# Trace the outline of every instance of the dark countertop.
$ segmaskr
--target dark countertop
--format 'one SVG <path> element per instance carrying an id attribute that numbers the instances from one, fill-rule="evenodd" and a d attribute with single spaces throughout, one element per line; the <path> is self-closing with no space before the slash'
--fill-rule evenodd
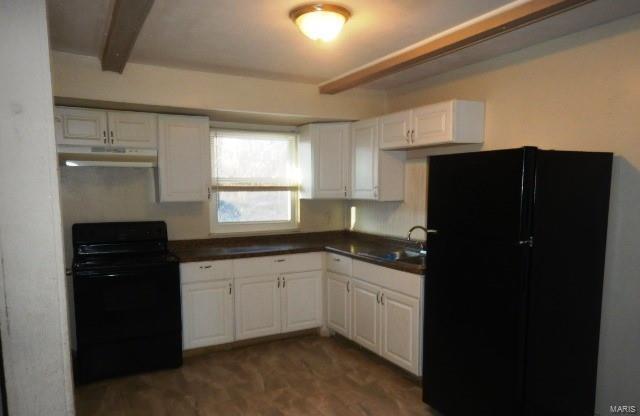
<path id="1" fill-rule="evenodd" d="M 219 238 L 196 240 L 169 241 L 169 249 L 183 262 L 189 262 L 290 254 L 320 251 L 327 251 L 351 257 L 363 261 L 415 274 L 423 274 L 425 268 L 423 259 L 420 264 L 410 262 L 386 260 L 382 258 L 369 256 L 376 253 L 382 253 L 416 247 L 414 243 L 409 243 L 405 240 L 368 234 L 345 231 L 301 233 L 278 235 Z"/>

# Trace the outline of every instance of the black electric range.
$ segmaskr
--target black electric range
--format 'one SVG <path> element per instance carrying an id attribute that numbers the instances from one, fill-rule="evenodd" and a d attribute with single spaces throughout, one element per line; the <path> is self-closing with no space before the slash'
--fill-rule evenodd
<path id="1" fill-rule="evenodd" d="M 159 369 L 179 367 L 182 363 L 182 334 L 179 266 L 177 258 L 168 252 L 166 224 L 162 222 L 113 222 L 76 224 L 72 228 L 74 250 L 73 277 L 76 335 L 76 346 L 75 379 L 79 384 L 116 376 Z"/>

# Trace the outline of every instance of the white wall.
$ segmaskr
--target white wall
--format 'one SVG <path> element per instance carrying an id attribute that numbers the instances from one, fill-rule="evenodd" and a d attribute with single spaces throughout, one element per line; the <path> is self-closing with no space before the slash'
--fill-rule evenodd
<path id="1" fill-rule="evenodd" d="M 607 248 L 596 409 L 602 415 L 609 414 L 608 406 L 614 404 L 640 404 L 640 234 L 640 53 L 640 14 L 464 68 L 389 92 L 389 112 L 454 98 L 482 100 L 486 102 L 486 140 L 483 146 L 470 145 L 411 151 L 407 186 L 410 197 L 403 204 L 359 204 L 357 230 L 403 235 L 409 226 L 424 219 L 425 182 L 427 169 L 426 156 L 439 153 L 508 148 L 530 145 L 548 149 L 611 151 L 615 154 Z"/>
<path id="2" fill-rule="evenodd" d="M 78 99 L 202 110 L 287 115 L 325 119 L 358 119 L 383 113 L 385 103 L 385 92 L 359 89 L 336 95 L 320 95 L 315 84 L 270 80 L 131 63 L 127 64 L 123 74 L 102 71 L 97 58 L 58 52 L 52 54 L 54 87 L 54 96 Z"/>
<path id="3" fill-rule="evenodd" d="M 46 416 L 69 415 L 74 414 L 70 365 L 60 211 L 55 149 L 45 0 L 0 0 L 0 122 L 0 321 L 9 411 L 11 415 L 41 415 Z"/>
<path id="4" fill-rule="evenodd" d="M 60 167 L 60 179 L 63 220 L 67 265 L 72 258 L 71 235 L 71 225 L 81 222 L 160 220 L 166 221 L 170 240 L 209 238 L 209 202 L 175 203 L 156 203 L 156 182 L 154 169 L 130 168 L 118 168 Z M 342 229 L 344 224 L 343 204 L 339 201 L 301 201 L 300 211 L 300 231 L 305 232 Z"/>

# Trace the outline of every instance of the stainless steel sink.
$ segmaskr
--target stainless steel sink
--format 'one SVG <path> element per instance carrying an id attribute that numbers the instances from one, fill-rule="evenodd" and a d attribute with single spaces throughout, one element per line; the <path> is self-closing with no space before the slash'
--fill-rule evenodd
<path id="1" fill-rule="evenodd" d="M 397 250 L 384 251 L 364 252 L 358 253 L 358 255 L 384 261 L 397 262 L 404 262 L 414 264 L 422 264 L 426 253 L 427 252 L 416 249 L 401 248 Z"/>

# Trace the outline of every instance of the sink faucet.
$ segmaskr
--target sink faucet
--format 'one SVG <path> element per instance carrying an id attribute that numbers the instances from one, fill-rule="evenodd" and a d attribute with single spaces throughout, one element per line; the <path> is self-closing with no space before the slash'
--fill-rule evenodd
<path id="1" fill-rule="evenodd" d="M 426 235 L 428 231 L 427 230 L 426 228 L 419 225 L 415 225 L 417 226 L 413 226 L 409 231 L 407 236 L 407 240 L 412 241 L 413 241 L 411 238 L 412 232 L 417 229 L 420 229 L 424 231 L 425 235 Z M 418 241 L 418 247 L 419 245 L 420 250 L 424 250 L 424 243 L 420 241 L 419 243 Z"/>

